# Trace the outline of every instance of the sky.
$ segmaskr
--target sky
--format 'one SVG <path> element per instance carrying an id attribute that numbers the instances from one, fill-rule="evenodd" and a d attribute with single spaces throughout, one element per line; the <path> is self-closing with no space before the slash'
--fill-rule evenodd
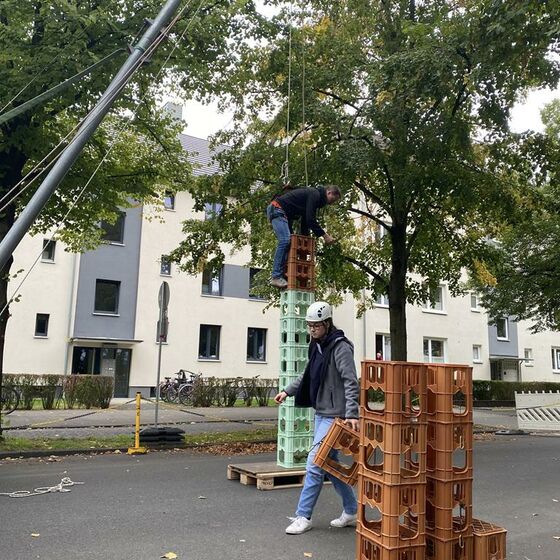
<path id="1" fill-rule="evenodd" d="M 183 106 L 183 118 L 186 123 L 185 133 L 199 138 L 206 138 L 220 130 L 231 125 L 232 113 L 219 113 L 215 105 L 205 105 L 192 101 Z M 555 90 L 545 89 L 532 91 L 528 94 L 526 99 L 518 103 L 512 111 L 510 124 L 513 131 L 518 132 L 529 130 L 542 131 L 543 125 L 540 116 L 540 112 L 545 105 L 556 98 L 560 98 L 560 88 Z"/>

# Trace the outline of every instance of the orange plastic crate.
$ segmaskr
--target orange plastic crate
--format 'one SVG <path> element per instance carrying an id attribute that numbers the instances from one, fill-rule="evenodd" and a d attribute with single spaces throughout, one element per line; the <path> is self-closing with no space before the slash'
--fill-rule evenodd
<path id="1" fill-rule="evenodd" d="M 507 530 L 494 524 L 476 519 L 473 519 L 474 553 L 473 560 L 506 560 L 506 542 Z"/>
<path id="2" fill-rule="evenodd" d="M 453 451 L 443 451 L 435 449 L 428 443 L 426 457 L 426 472 L 428 477 L 442 481 L 452 481 L 459 478 L 472 477 L 473 471 L 473 453 L 472 449 L 460 449 Z"/>
<path id="3" fill-rule="evenodd" d="M 472 420 L 472 368 L 464 365 L 441 365 L 427 364 L 427 413 L 429 421 L 434 420 L 438 422 L 452 422 L 458 419 Z"/>
<path id="4" fill-rule="evenodd" d="M 473 450 L 473 423 L 469 420 L 450 423 L 428 422 L 427 431 L 427 443 L 437 452 L 452 452 L 459 449 L 466 450 Z"/>
<path id="5" fill-rule="evenodd" d="M 311 291 L 315 289 L 316 282 L 315 273 L 315 263 L 303 263 L 296 261 L 294 262 L 288 261 L 287 266 L 287 273 L 288 289 L 294 289 L 306 291 Z"/>
<path id="6" fill-rule="evenodd" d="M 361 385 L 360 404 L 364 412 L 381 419 L 385 422 L 401 422 L 406 418 L 414 418 L 420 422 L 425 421 L 426 401 L 426 368 L 425 364 L 401 362 L 363 361 L 361 371 Z"/>
<path id="7" fill-rule="evenodd" d="M 305 262 L 309 263 L 315 261 L 316 245 L 316 241 L 313 237 L 294 234 L 291 235 L 290 247 L 288 255 L 288 260 L 291 261 Z"/>
<path id="8" fill-rule="evenodd" d="M 419 484 L 392 486 L 384 485 L 365 477 L 358 477 L 358 525 L 360 533 L 387 548 L 397 548 L 405 542 L 415 545 L 424 544 L 425 524 L 425 484 Z"/>
<path id="9" fill-rule="evenodd" d="M 459 478 L 452 481 L 440 481 L 427 476 L 426 487 L 426 495 L 427 501 L 440 508 L 448 508 L 453 509 L 460 505 L 472 505 L 472 495 L 473 481 L 472 477 Z"/>
<path id="10" fill-rule="evenodd" d="M 425 545 L 414 545 L 409 542 L 401 543 L 397 548 L 391 548 L 385 547 L 375 540 L 370 538 L 362 533 L 361 529 L 358 525 L 356 532 L 357 536 L 356 549 L 356 554 L 357 560 L 425 560 Z"/>
<path id="11" fill-rule="evenodd" d="M 472 536 L 472 503 L 462 503 L 452 508 L 435 507 L 429 499 L 426 503 L 426 514 L 425 521 L 426 533 L 439 539 L 444 540 L 450 540 L 460 536 L 467 537 Z"/>
<path id="12" fill-rule="evenodd" d="M 473 560 L 473 537 L 460 537 L 449 540 L 445 540 L 439 539 L 426 533 L 426 560 Z"/>
<path id="13" fill-rule="evenodd" d="M 330 474 L 351 485 L 355 485 L 358 477 L 360 449 L 360 434 L 345 424 L 343 420 L 337 418 L 332 425 L 320 446 L 314 458 L 314 463 Z M 344 463 L 331 456 L 333 451 L 338 451 L 347 457 L 351 458 L 351 462 Z"/>
<path id="14" fill-rule="evenodd" d="M 425 482 L 426 466 L 426 424 L 417 424 L 409 420 L 400 424 L 387 424 L 376 419 L 372 420 L 367 417 L 361 417 L 360 436 L 361 449 L 360 461 L 363 473 L 384 484 L 400 484 Z"/>

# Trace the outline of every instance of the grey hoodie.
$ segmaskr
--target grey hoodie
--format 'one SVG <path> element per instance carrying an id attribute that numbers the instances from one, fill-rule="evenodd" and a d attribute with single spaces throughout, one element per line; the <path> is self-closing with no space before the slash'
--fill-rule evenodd
<path id="1" fill-rule="evenodd" d="M 359 385 L 354 360 L 352 343 L 342 336 L 335 341 L 326 370 L 318 391 L 315 410 L 318 414 L 328 417 L 338 417 L 348 419 L 359 419 Z M 304 377 L 308 372 L 306 367 L 306 372 L 283 389 L 290 397 L 295 395 Z"/>

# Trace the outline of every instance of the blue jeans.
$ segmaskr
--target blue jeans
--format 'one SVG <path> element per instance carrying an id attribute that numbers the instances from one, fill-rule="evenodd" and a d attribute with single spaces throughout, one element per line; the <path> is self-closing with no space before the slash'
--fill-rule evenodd
<path id="1" fill-rule="evenodd" d="M 283 210 L 269 204 L 266 211 L 267 217 L 271 224 L 278 241 L 273 263 L 272 278 L 282 278 L 287 260 L 289 251 L 291 236 L 287 217 Z"/>
<path id="2" fill-rule="evenodd" d="M 325 477 L 332 481 L 335 491 L 341 496 L 344 511 L 348 514 L 353 515 L 357 514 L 357 501 L 352 487 L 331 475 L 313 463 L 313 460 L 321 442 L 329 430 L 335 419 L 315 414 L 314 438 L 312 447 L 307 459 L 305 479 L 296 512 L 296 516 L 302 516 L 310 519 L 314 508 L 322 488 Z M 338 454 L 338 450 L 333 450 L 330 456 L 336 459 Z"/>

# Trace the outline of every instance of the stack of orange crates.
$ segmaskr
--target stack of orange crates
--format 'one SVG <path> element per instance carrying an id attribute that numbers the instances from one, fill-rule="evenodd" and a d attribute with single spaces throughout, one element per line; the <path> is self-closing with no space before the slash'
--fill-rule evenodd
<path id="1" fill-rule="evenodd" d="M 473 473 L 472 367 L 458 365 L 371 361 L 363 361 L 362 365 L 360 399 L 360 432 L 355 432 L 337 420 L 325 438 L 314 461 L 326 471 L 351 484 L 357 481 L 358 491 L 357 560 L 506 560 L 506 530 L 491 523 L 473 519 L 472 489 Z M 334 460 L 332 450 L 339 450 L 350 459 L 350 464 Z"/>
<path id="2" fill-rule="evenodd" d="M 288 281 L 287 289 L 306 291 L 314 291 L 316 287 L 315 262 L 316 242 L 314 238 L 307 236 L 292 234 L 286 269 Z"/>
<path id="3" fill-rule="evenodd" d="M 473 455 L 472 384 L 472 368 L 465 366 L 428 364 L 426 368 L 427 384 L 427 414 L 428 422 L 427 453 L 426 552 L 426 560 L 446 559 L 451 560 L 473 560 L 472 509 Z"/>
<path id="4" fill-rule="evenodd" d="M 423 364 L 371 361 L 362 362 L 360 406 L 360 455 L 358 485 L 357 559 L 362 560 L 425 560 L 426 453 L 427 422 L 426 417 L 426 378 Z"/>

